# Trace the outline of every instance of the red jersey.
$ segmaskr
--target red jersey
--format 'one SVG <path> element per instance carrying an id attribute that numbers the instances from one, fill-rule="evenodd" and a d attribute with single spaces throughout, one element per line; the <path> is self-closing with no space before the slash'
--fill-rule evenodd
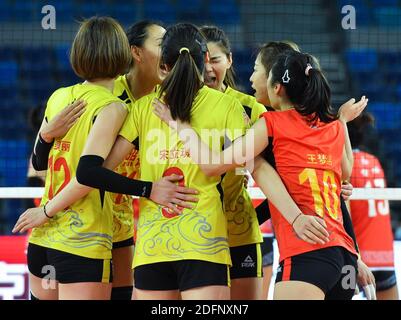
<path id="1" fill-rule="evenodd" d="M 357 241 L 360 251 L 362 259 L 369 267 L 394 267 L 393 236 L 391 226 L 391 220 L 388 200 L 354 200 L 350 202 L 351 208 L 351 215 Z M 374 156 L 365 152 L 354 150 L 354 165 L 351 180 L 352 185 L 357 188 L 382 188 L 386 187 L 386 183 L 384 173 L 379 160 Z"/>
<path id="2" fill-rule="evenodd" d="M 340 121 L 334 121 L 328 124 L 319 121 L 312 127 L 295 109 L 276 112 L 267 112 L 263 114 L 267 127 L 268 135 L 273 138 L 273 151 L 277 171 L 292 198 L 304 214 L 317 215 L 324 219 L 326 223 L 330 241 L 323 245 L 318 244 L 312 245 L 298 238 L 292 227 L 282 215 L 274 206 L 270 206 L 272 221 L 280 252 L 280 261 L 292 256 L 328 247 L 337 246 L 343 247 L 352 253 L 356 254 L 352 238 L 345 231 L 343 225 L 343 219 L 340 206 L 341 178 L 341 163 L 344 147 L 344 130 Z"/>

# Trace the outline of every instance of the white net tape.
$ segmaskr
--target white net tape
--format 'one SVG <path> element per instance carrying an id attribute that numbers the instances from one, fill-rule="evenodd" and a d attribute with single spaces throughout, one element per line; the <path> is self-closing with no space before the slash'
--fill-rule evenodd
<path id="1" fill-rule="evenodd" d="M 370 199 L 377 200 L 401 200 L 401 188 L 354 188 L 353 193 L 351 199 L 356 200 L 366 200 Z M 7 188 L 0 188 L 0 198 L 14 199 L 29 198 L 40 198 L 43 194 L 44 188 L 14 187 L 9 187 Z M 265 197 L 262 191 L 258 188 L 248 188 L 249 193 L 252 199 L 264 199 Z"/>

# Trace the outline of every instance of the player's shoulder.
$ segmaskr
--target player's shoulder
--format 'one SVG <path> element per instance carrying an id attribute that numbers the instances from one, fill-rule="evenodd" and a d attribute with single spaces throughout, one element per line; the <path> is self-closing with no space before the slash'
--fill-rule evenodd
<path id="1" fill-rule="evenodd" d="M 67 95 L 71 95 L 74 88 L 75 86 L 76 88 L 76 84 L 74 85 L 73 85 L 65 87 L 61 87 L 57 89 L 53 92 L 49 98 L 49 101 L 53 99 L 62 98 L 66 97 Z"/>
<path id="2" fill-rule="evenodd" d="M 142 97 L 135 101 L 135 105 L 138 107 L 139 106 L 143 106 L 150 105 L 154 99 L 159 97 L 159 91 L 154 91 Z"/>
<path id="3" fill-rule="evenodd" d="M 219 101 L 219 103 L 230 105 L 232 104 L 239 103 L 236 98 L 223 92 L 210 88 L 205 85 L 199 90 L 199 92 L 197 98 L 199 97 L 200 99 L 205 98 L 210 101 Z"/>
<path id="4" fill-rule="evenodd" d="M 246 93 L 242 92 L 238 90 L 228 86 L 225 91 L 225 93 L 233 97 L 238 99 L 243 106 L 248 107 L 252 109 L 257 108 L 264 110 L 266 110 L 267 109 L 263 105 L 258 102 L 257 101 L 255 97 Z"/>

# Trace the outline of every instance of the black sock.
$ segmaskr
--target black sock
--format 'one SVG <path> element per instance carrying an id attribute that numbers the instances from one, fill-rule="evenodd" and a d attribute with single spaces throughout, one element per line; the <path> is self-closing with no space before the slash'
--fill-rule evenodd
<path id="1" fill-rule="evenodd" d="M 111 299 L 112 300 L 131 300 L 133 290 L 133 286 L 129 286 L 125 287 L 118 287 L 112 288 Z"/>

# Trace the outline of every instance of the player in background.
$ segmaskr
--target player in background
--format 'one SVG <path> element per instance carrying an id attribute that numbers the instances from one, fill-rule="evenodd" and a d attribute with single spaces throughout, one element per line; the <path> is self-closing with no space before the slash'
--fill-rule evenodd
<path id="1" fill-rule="evenodd" d="M 389 200 L 351 200 L 349 204 L 351 215 L 360 252 L 362 258 L 371 269 L 374 275 L 376 283 L 377 296 L 378 300 L 399 300 L 396 277 L 394 269 L 394 262 L 393 235 L 391 225 L 391 220 Z M 378 158 L 370 153 L 365 141 L 367 127 L 374 124 L 374 117 L 368 112 L 362 114 L 348 125 L 351 142 L 353 147 L 354 161 L 353 171 L 351 177 L 351 182 L 355 188 L 386 188 L 386 183 L 385 174 Z"/>
<path id="2" fill-rule="evenodd" d="M 111 204 L 104 191 L 95 190 L 83 186 L 68 190 L 73 183 L 80 166 L 80 156 L 90 162 L 94 160 L 100 162 L 100 168 L 91 179 L 98 179 L 105 176 L 109 180 L 121 177 L 119 185 L 111 192 L 120 193 L 122 186 L 129 188 L 129 194 L 148 197 L 164 205 L 173 207 L 173 198 L 182 196 L 174 182 L 181 177 L 164 178 L 154 183 L 129 179 L 101 167 L 113 144 L 127 113 L 127 108 L 122 101 L 113 95 L 114 78 L 126 70 L 131 60 L 128 40 L 120 25 L 111 18 L 96 17 L 83 22 L 74 40 L 71 52 L 71 62 L 75 72 L 87 81 L 83 83 L 57 90 L 49 100 L 44 121 L 50 120 L 67 104 L 77 100 L 87 101 L 85 112 L 63 138 L 47 144 L 39 134 L 35 148 L 34 158 L 40 154 L 50 154 L 45 194 L 42 200 L 43 207 L 30 209 L 21 215 L 12 232 L 22 232 L 36 226 L 30 238 L 30 247 L 28 251 L 28 262 L 33 295 L 40 299 L 110 299 L 112 231 L 112 211 Z M 47 290 L 41 286 L 42 269 L 43 265 L 53 265 L 56 273 L 52 284 L 55 290 Z M 68 205 L 52 206 L 52 200 L 62 193 L 64 187 L 66 191 L 63 197 L 65 202 L 69 201 Z M 179 201 L 182 206 L 188 206 L 186 202 Z M 75 197 L 78 191 L 83 199 Z M 184 187 L 181 192 L 187 191 Z"/>
<path id="3" fill-rule="evenodd" d="M 267 88 L 272 107 L 281 112 L 266 112 L 245 136 L 238 139 L 231 146 L 220 153 L 210 150 L 199 138 L 188 123 L 173 118 L 168 107 L 160 102 L 155 102 L 155 113 L 179 133 L 180 137 L 191 150 L 191 155 L 206 174 L 212 176 L 224 173 L 246 161 L 250 161 L 263 151 L 269 143 L 267 136 L 273 137 L 273 151 L 276 158 L 277 169 L 290 194 L 303 211 L 290 206 L 286 203 L 273 201 L 270 194 L 276 192 L 268 186 L 274 181 L 266 178 L 265 170 L 267 163 L 256 160 L 254 178 L 265 194 L 279 210 L 272 210 L 272 219 L 277 235 L 280 252 L 281 267 L 275 287 L 275 299 L 351 299 L 356 288 L 342 288 L 343 267 L 352 265 L 356 281 L 357 256 L 352 238 L 346 234 L 343 225 L 339 199 L 341 187 L 341 179 L 348 178 L 352 168 L 352 152 L 347 133 L 346 124 L 336 121 L 337 117 L 330 109 L 330 88 L 311 56 L 295 52 L 288 52 L 278 57 L 268 77 Z M 293 228 L 299 221 L 312 216 L 319 216 L 324 219 L 324 223 L 320 222 L 330 230 L 330 236 L 323 241 L 314 242 L 316 235 L 312 232 L 306 232 L 300 240 Z M 211 151 L 213 159 L 220 159 L 219 163 L 201 163 L 200 155 Z M 367 100 L 363 97 L 356 107 L 360 113 L 366 106 Z M 281 214 L 294 215 L 291 221 Z M 323 197 L 327 205 L 323 206 Z M 289 122 L 284 127 L 283 122 Z M 324 158 L 324 163 L 319 161 Z"/>
<path id="4" fill-rule="evenodd" d="M 222 181 L 224 196 L 224 208 L 227 219 L 228 235 L 228 240 L 230 247 L 230 252 L 233 265 L 230 269 L 231 287 L 231 300 L 260 300 L 262 296 L 262 263 L 261 246 L 262 238 L 256 213 L 249 195 L 244 184 L 245 175 L 234 169 L 226 173 Z M 205 65 L 204 79 L 206 85 L 237 99 L 241 104 L 249 119 L 251 125 L 259 119 L 260 115 L 267 111 L 262 104 L 258 103 L 254 97 L 238 91 L 235 82 L 233 60 L 230 43 L 224 31 L 214 26 L 204 26 L 199 29 L 206 38 L 209 54 L 209 61 Z"/>

